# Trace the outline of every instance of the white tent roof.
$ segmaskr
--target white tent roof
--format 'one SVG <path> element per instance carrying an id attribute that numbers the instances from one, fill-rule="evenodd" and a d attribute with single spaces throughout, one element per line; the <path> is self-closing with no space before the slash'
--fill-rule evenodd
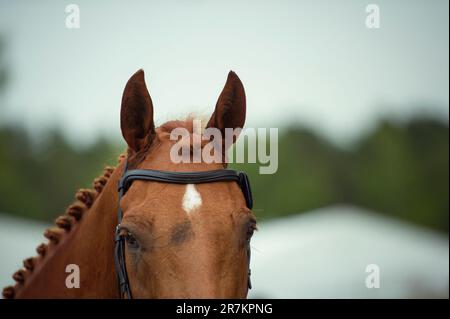
<path id="1" fill-rule="evenodd" d="M 449 245 L 448 236 L 395 220 L 354 207 L 331 207 L 313 211 L 309 213 L 260 224 L 252 242 L 252 276 L 254 289 L 251 290 L 250 297 L 275 298 L 389 298 L 448 297 L 449 273 Z M 380 288 L 367 288 L 365 283 L 367 275 L 366 266 L 371 264 L 378 264 L 380 272 Z"/>

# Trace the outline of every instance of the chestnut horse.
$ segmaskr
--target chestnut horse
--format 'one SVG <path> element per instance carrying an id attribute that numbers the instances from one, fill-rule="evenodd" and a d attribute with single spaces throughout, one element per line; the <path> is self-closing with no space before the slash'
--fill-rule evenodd
<path id="1" fill-rule="evenodd" d="M 120 229 L 126 237 L 126 265 L 130 287 L 135 298 L 245 298 L 247 294 L 248 253 L 246 247 L 256 227 L 255 217 L 247 207 L 244 197 L 237 183 L 223 181 L 214 183 L 185 185 L 142 181 L 135 181 L 121 201 L 120 206 L 124 214 Z M 121 107 L 121 132 L 128 146 L 126 155 L 120 155 L 118 167 L 106 167 L 103 175 L 93 181 L 94 190 L 82 189 L 77 192 L 75 202 L 69 206 L 65 214 L 55 219 L 56 227 L 46 230 L 44 234 L 49 243 L 37 247 L 38 256 L 24 260 L 24 268 L 13 274 L 16 285 L 4 288 L 3 293 L 4 298 L 119 298 L 118 284 L 114 267 L 114 237 L 117 220 L 118 197 L 117 186 L 127 162 L 129 169 L 153 169 L 176 172 L 185 171 L 204 171 L 224 169 L 227 164 L 217 163 L 173 163 L 170 158 L 170 149 L 177 142 L 170 139 L 171 129 L 182 127 L 193 133 L 192 119 L 183 121 L 170 121 L 155 129 L 153 117 L 153 104 L 145 83 L 143 70 L 139 70 L 129 80 L 124 90 Z M 223 132 L 227 128 L 242 128 L 245 122 L 246 104 L 244 88 L 238 76 L 231 71 L 207 126 L 216 128 Z M 77 265 L 79 270 L 79 287 L 67 286 L 68 265 Z"/>

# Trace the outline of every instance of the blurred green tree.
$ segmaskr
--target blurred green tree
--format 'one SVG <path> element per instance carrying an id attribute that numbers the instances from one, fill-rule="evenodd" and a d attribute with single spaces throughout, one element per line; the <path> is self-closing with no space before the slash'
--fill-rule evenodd
<path id="1" fill-rule="evenodd" d="M 254 211 L 260 220 L 305 212 L 317 208 L 334 204 L 350 204 L 359 205 L 381 213 L 413 222 L 417 224 L 448 232 L 449 202 L 449 124 L 423 117 L 401 124 L 386 120 L 380 122 L 374 131 L 363 137 L 349 149 L 342 149 L 320 137 L 310 130 L 295 126 L 285 129 L 279 137 L 279 164 L 277 173 L 272 175 L 261 175 L 258 170 L 259 164 L 233 164 L 229 166 L 247 171 L 251 179 L 255 202 Z M 90 187 L 95 176 L 101 174 L 104 165 L 115 165 L 117 156 L 124 148 L 124 144 L 101 139 L 92 145 L 80 149 L 68 142 L 60 131 L 54 129 L 49 131 L 45 142 L 37 147 L 25 129 L 17 125 L 4 123 L 0 128 L 0 211 L 20 216 L 50 220 L 61 214 L 74 197 L 76 190 L 81 187 Z M 0 37 L 0 91 L 5 87 L 8 77 L 8 69 L 3 57 L 4 43 Z"/>
<path id="2" fill-rule="evenodd" d="M 6 59 L 4 55 L 6 45 L 4 37 L 0 35 L 0 93 L 5 89 L 7 82 L 9 73 L 8 71 L 7 62 L 4 60 Z M 1 109 L 1 104 L 0 107 Z"/>
<path id="3" fill-rule="evenodd" d="M 449 125 L 436 120 L 423 117 L 412 120 L 404 125 L 385 120 L 381 122 L 373 132 L 363 137 L 349 149 L 341 149 L 307 130 L 292 126 L 280 136 L 279 151 L 279 171 L 273 175 L 259 175 L 256 164 L 232 164 L 233 167 L 248 171 L 252 182 L 255 200 L 255 211 L 260 219 L 298 213 L 333 204 L 350 204 L 362 206 L 384 214 L 448 232 L 449 200 Z"/>
<path id="4" fill-rule="evenodd" d="M 279 167 L 277 173 L 272 175 L 259 175 L 259 164 L 233 164 L 229 166 L 247 171 L 251 178 L 255 202 L 254 211 L 260 220 L 305 212 L 312 209 L 334 204 L 353 204 L 419 224 L 448 232 L 449 192 L 449 136 L 448 125 L 435 120 L 421 118 L 402 125 L 385 120 L 371 133 L 361 138 L 352 148 L 343 150 L 307 130 L 295 126 L 284 131 L 279 137 Z M 77 188 L 89 187 L 94 177 L 100 174 L 104 166 L 114 164 L 118 155 L 123 149 L 123 145 L 100 139 L 93 145 L 80 149 L 70 144 L 61 133 L 55 130 L 49 133 L 45 142 L 37 150 L 25 129 L 14 127 L 0 127 L 0 211 L 28 217 L 50 220 L 61 213 L 72 200 Z"/>

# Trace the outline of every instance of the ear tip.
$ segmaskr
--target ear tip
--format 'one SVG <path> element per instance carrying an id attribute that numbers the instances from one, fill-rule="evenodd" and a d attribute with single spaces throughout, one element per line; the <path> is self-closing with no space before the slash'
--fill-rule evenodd
<path id="1" fill-rule="evenodd" d="M 228 74 L 227 81 L 228 82 L 230 81 L 232 83 L 237 84 L 241 86 L 243 86 L 242 82 L 238 76 L 234 71 L 230 70 Z"/>
<path id="2" fill-rule="evenodd" d="M 236 73 L 232 70 L 230 70 L 228 74 L 228 77 L 231 78 L 237 78 L 237 79 L 239 78 Z"/>
<path id="3" fill-rule="evenodd" d="M 131 83 L 136 82 L 140 82 L 145 81 L 144 70 L 142 69 L 140 69 L 134 73 L 130 78 L 128 82 Z"/>

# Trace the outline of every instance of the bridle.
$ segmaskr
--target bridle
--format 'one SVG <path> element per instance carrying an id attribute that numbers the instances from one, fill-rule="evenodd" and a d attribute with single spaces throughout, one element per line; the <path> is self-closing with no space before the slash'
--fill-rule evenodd
<path id="1" fill-rule="evenodd" d="M 115 267 L 118 281 L 120 296 L 122 298 L 132 298 L 132 296 L 126 268 L 125 257 L 125 240 L 124 236 L 120 234 L 120 229 L 123 213 L 120 207 L 120 201 L 134 180 L 152 181 L 164 183 L 187 184 L 193 184 L 232 181 L 237 182 L 242 190 L 248 208 L 252 210 L 253 202 L 249 180 L 246 173 L 229 169 L 194 172 L 175 172 L 155 170 L 140 169 L 128 170 L 128 163 L 126 163 L 123 174 L 119 182 L 118 191 L 119 195 L 118 216 L 118 223 L 115 233 Z M 251 282 L 250 257 L 251 252 L 250 245 L 250 240 L 247 244 L 248 271 L 247 282 L 247 290 L 252 288 Z"/>

